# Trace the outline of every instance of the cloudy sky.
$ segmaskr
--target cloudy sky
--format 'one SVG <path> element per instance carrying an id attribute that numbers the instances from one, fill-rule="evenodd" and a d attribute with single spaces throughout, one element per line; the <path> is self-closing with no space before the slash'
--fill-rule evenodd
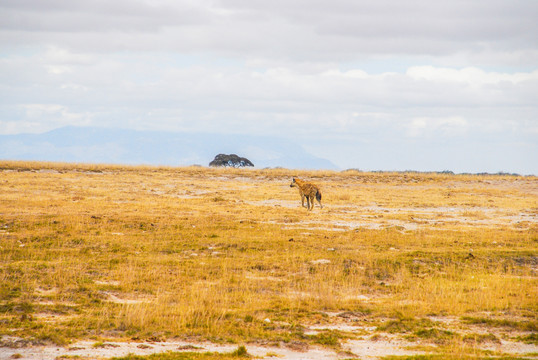
<path id="1" fill-rule="evenodd" d="M 342 168 L 358 168 L 366 170 L 452 170 L 456 172 L 504 171 L 538 175 L 538 1 L 532 0 L 366 0 L 0 0 L 0 134 L 38 133 L 69 125 L 188 132 L 234 133 L 279 136 L 296 141 L 313 154 L 330 160 Z"/>

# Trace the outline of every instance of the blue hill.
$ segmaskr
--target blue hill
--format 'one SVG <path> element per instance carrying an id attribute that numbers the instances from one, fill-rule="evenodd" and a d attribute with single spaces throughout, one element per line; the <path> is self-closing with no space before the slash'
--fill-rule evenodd
<path id="1" fill-rule="evenodd" d="M 175 166 L 183 166 L 197 164 L 206 166 L 219 153 L 234 153 L 247 158 L 258 168 L 269 167 L 280 167 L 302 169 L 337 169 L 337 166 L 328 160 L 316 157 L 308 153 L 300 146 L 291 141 L 275 137 L 238 135 L 227 135 L 207 133 L 177 133 L 158 131 L 142 131 L 87 127 L 64 127 L 40 134 L 0 135 L 0 159 L 9 160 L 30 160 L 92 163 L 166 165 Z"/>

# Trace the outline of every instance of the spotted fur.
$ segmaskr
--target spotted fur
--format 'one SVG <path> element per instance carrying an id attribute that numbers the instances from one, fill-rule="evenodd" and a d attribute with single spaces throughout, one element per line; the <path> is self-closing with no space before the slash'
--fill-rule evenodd
<path id="1" fill-rule="evenodd" d="M 298 178 L 293 178 L 290 187 L 297 187 L 301 196 L 301 202 L 303 207 L 305 207 L 304 203 L 305 197 L 307 201 L 307 206 L 306 206 L 308 210 L 312 210 L 314 206 L 314 199 L 317 200 L 321 208 L 323 208 L 321 201 L 322 196 L 321 192 L 317 186 L 311 183 L 306 182 Z"/>

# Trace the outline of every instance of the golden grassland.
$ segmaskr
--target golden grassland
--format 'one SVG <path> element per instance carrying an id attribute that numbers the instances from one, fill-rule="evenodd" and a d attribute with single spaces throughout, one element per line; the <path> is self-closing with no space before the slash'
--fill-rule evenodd
<path id="1" fill-rule="evenodd" d="M 157 167 L 16 162 L 0 162 L 0 335 L 16 336 L 32 344 L 51 342 L 64 345 L 75 339 L 161 339 L 174 338 L 236 343 L 279 344 L 317 344 L 337 348 L 347 340 L 395 334 L 431 351 L 456 357 L 485 354 L 479 344 L 506 340 L 535 343 L 538 324 L 538 181 L 537 177 L 316 171 Z M 310 212 L 300 206 L 298 190 L 289 187 L 292 175 L 315 182 L 322 189 L 324 209 L 316 207 Z M 351 323 L 365 330 L 351 332 L 338 329 L 308 332 L 308 326 Z"/>

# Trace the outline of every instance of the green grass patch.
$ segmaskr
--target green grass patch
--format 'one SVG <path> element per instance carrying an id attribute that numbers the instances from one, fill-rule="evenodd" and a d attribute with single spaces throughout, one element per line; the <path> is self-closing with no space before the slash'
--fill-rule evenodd
<path id="1" fill-rule="evenodd" d="M 520 336 L 516 337 L 516 340 L 524 342 L 530 344 L 534 344 L 538 345 L 538 333 L 533 333 L 524 336 Z"/>
<path id="2" fill-rule="evenodd" d="M 411 335 L 406 336 L 407 339 L 412 341 L 419 340 L 425 340 L 439 345 L 443 345 L 447 344 L 458 336 L 453 332 L 436 328 L 431 328 L 429 329 L 421 329 L 416 331 Z"/>
<path id="3" fill-rule="evenodd" d="M 331 347 L 339 347 L 340 345 L 340 338 L 342 338 L 342 335 L 335 331 L 327 331 L 314 335 L 308 337 L 315 343 Z"/>
<path id="4" fill-rule="evenodd" d="M 390 333 L 407 333 L 415 331 L 420 331 L 426 328 L 431 327 L 436 324 L 429 319 L 425 318 L 416 319 L 411 317 L 406 317 L 400 314 L 398 319 L 390 320 L 384 323 L 377 327 L 377 331 L 384 331 Z"/>
<path id="5" fill-rule="evenodd" d="M 494 319 L 478 317 L 469 317 L 465 316 L 460 319 L 467 324 L 482 325 L 494 327 L 502 327 L 515 329 L 523 331 L 538 331 L 538 321 L 518 321 L 502 319 Z"/>
<path id="6" fill-rule="evenodd" d="M 500 343 L 500 339 L 493 334 L 466 334 L 462 339 L 464 342 L 472 344 L 492 343 L 496 343 L 498 344 Z"/>

